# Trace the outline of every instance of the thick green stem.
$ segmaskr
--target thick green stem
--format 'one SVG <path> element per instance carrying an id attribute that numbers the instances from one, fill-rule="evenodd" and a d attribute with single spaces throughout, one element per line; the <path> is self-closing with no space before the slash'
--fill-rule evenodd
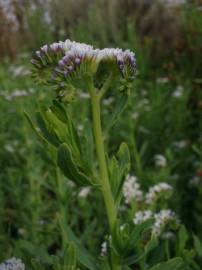
<path id="1" fill-rule="evenodd" d="M 102 131 L 101 127 L 100 110 L 100 100 L 99 95 L 95 92 L 95 88 L 91 93 L 92 108 L 93 122 L 93 128 L 97 155 L 98 159 L 100 174 L 100 181 L 101 187 L 106 209 L 111 233 L 113 233 L 113 231 L 116 221 L 117 216 L 117 212 L 112 194 L 110 185 L 105 155 L 103 139 Z"/>
<path id="2" fill-rule="evenodd" d="M 101 123 L 100 102 L 103 95 L 106 91 L 108 87 L 108 81 L 107 83 L 101 92 L 97 92 L 93 84 L 92 78 L 87 76 L 86 81 L 90 92 L 91 98 L 92 109 L 93 125 L 93 130 L 95 142 L 96 151 L 98 160 L 100 176 L 100 183 L 103 197 L 107 213 L 110 231 L 113 238 L 114 229 L 116 224 L 117 216 L 117 211 L 114 200 L 110 185 L 108 172 L 104 146 L 104 139 L 102 133 Z M 112 252 L 112 270 L 121 270 L 121 266 L 119 258 Z"/>

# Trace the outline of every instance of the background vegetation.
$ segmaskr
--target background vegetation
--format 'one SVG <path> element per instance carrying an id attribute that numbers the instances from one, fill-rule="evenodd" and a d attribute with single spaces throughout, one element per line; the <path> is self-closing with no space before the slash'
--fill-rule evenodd
<path id="1" fill-rule="evenodd" d="M 14 255 L 21 258 L 30 265 L 30 257 L 37 257 L 46 263 L 50 260 L 48 254 L 61 254 L 63 237 L 59 229 L 57 214 L 66 211 L 68 223 L 81 236 L 81 240 L 92 253 L 100 253 L 100 248 L 106 229 L 106 220 L 104 216 L 102 200 L 93 192 L 88 193 L 87 197 L 77 191 L 56 169 L 49 156 L 40 145 L 34 135 L 24 115 L 24 110 L 33 115 L 39 100 L 49 104 L 52 95 L 51 91 L 34 85 L 29 73 L 31 53 L 45 43 L 68 38 L 102 47 L 117 47 L 128 48 L 135 52 L 137 57 L 138 73 L 134 87 L 131 92 L 130 102 L 120 121 L 110 132 L 108 148 L 112 153 L 123 140 L 129 145 L 132 158 L 132 174 L 137 176 L 144 191 L 152 185 L 164 181 L 174 186 L 174 193 L 168 204 L 178 215 L 188 232 L 187 247 L 197 253 L 195 260 L 202 267 L 202 255 L 195 250 L 193 236 L 197 235 L 200 240 L 202 236 L 202 112 L 202 79 L 201 75 L 202 57 L 202 8 L 197 1 L 190 1 L 183 5 L 156 4 L 159 1 L 105 0 L 88 1 L 84 0 L 72 1 L 74 0 L 46 1 L 10 1 L 6 10 L 4 1 L 0 2 L 0 120 L 0 255 L 0 261 Z M 89 111 L 89 104 L 83 100 L 74 102 L 71 109 L 79 124 L 77 128 L 81 133 L 86 121 L 86 115 Z M 112 91 L 103 104 L 105 121 L 113 109 L 114 97 Z M 160 167 L 155 163 L 155 156 L 160 154 L 165 157 L 166 163 Z M 96 211 L 103 219 L 97 219 Z"/>

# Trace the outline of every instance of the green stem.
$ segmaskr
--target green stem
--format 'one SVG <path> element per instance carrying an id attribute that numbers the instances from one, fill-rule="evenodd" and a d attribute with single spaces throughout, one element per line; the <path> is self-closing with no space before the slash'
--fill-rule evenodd
<path id="1" fill-rule="evenodd" d="M 117 212 L 112 194 L 110 185 L 105 155 L 103 139 L 102 131 L 101 127 L 100 110 L 100 99 L 98 95 L 95 91 L 95 88 L 91 91 L 92 110 L 93 120 L 93 129 L 95 141 L 96 151 L 98 159 L 100 174 L 100 181 L 101 187 L 106 209 L 111 233 L 113 233 L 113 232 L 115 225 L 117 216 Z"/>
<path id="2" fill-rule="evenodd" d="M 107 213 L 108 220 L 111 234 L 113 239 L 114 229 L 116 224 L 117 218 L 117 211 L 114 200 L 110 185 L 107 164 L 105 154 L 104 144 L 104 140 L 102 132 L 101 123 L 100 102 L 103 95 L 108 87 L 108 82 L 101 93 L 97 92 L 94 86 L 92 79 L 86 76 L 87 82 L 91 97 L 92 110 L 93 124 L 93 130 L 95 142 L 96 151 L 98 160 L 100 177 L 100 183 L 103 197 Z M 119 257 L 112 252 L 112 270 L 121 270 L 121 266 Z"/>

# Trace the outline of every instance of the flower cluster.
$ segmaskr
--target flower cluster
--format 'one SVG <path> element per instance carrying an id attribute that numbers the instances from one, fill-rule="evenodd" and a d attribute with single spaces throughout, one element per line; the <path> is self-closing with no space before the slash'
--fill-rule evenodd
<path id="1" fill-rule="evenodd" d="M 166 183 L 162 182 L 150 188 L 148 192 L 145 197 L 145 199 L 146 203 L 150 205 L 151 204 L 158 200 L 161 197 L 166 198 L 164 199 L 169 198 L 172 193 L 173 189 L 171 185 L 170 185 Z"/>
<path id="2" fill-rule="evenodd" d="M 14 257 L 12 258 L 7 260 L 1 264 L 0 265 L 0 270 L 25 270 L 25 266 L 22 262 L 21 259 L 18 259 Z"/>
<path id="3" fill-rule="evenodd" d="M 152 229 L 152 234 L 159 236 L 163 230 L 166 226 L 173 223 L 173 225 L 177 226 L 179 223 L 179 221 L 175 213 L 169 209 L 165 209 L 163 210 L 162 210 L 158 213 L 154 214 L 155 222 Z"/>
<path id="4" fill-rule="evenodd" d="M 34 65 L 33 74 L 38 80 L 39 82 L 44 83 L 50 82 L 58 86 L 55 88 L 60 90 L 64 88 L 70 84 L 74 78 L 78 79 L 87 73 L 94 75 L 98 71 L 99 63 L 105 65 L 108 69 L 109 73 L 112 72 L 116 73 L 118 70 L 124 79 L 128 79 L 130 81 L 133 79 L 136 71 L 136 61 L 134 53 L 128 50 L 124 51 L 121 49 L 108 48 L 102 49 L 94 49 L 93 46 L 82 43 L 71 41 L 68 39 L 62 43 L 62 41 L 41 47 L 40 50 L 36 51 L 35 55 L 31 62 Z M 48 71 L 46 74 L 44 70 Z"/>
<path id="5" fill-rule="evenodd" d="M 166 226 L 167 225 L 172 224 L 176 226 L 179 224 L 179 221 L 175 213 L 169 209 L 164 209 L 157 213 L 153 213 L 152 211 L 148 210 L 144 211 L 140 211 L 136 212 L 135 216 L 133 220 L 133 221 L 135 225 L 140 224 L 148 220 L 153 218 L 154 219 L 154 223 L 152 226 L 151 230 L 153 235 L 159 236 Z"/>
<path id="6" fill-rule="evenodd" d="M 156 154 L 154 158 L 155 162 L 155 165 L 158 167 L 165 167 L 167 165 L 167 161 L 165 157 L 163 155 L 157 154 L 157 156 Z"/>
<path id="7" fill-rule="evenodd" d="M 138 182 L 136 177 L 128 175 L 124 183 L 123 188 L 123 195 L 125 199 L 125 203 L 127 203 L 128 204 L 132 202 L 132 200 L 139 202 L 143 200 L 143 193 L 141 189 L 140 188 L 140 184 Z"/>
<path id="8" fill-rule="evenodd" d="M 143 223 L 143 222 L 148 220 L 152 218 L 153 216 L 153 212 L 149 210 L 144 210 L 146 211 L 140 211 L 136 212 L 135 216 L 133 220 L 134 224 L 137 224 L 135 225 L 139 224 Z"/>
<path id="9" fill-rule="evenodd" d="M 123 196 L 126 204 L 129 204 L 133 201 L 147 203 L 145 204 L 150 205 L 154 203 L 161 198 L 168 199 L 172 194 L 173 189 L 172 186 L 167 183 L 163 182 L 160 183 L 149 188 L 149 191 L 144 195 L 143 191 L 142 191 L 139 183 L 137 177 L 128 175 L 124 183 L 123 188 Z"/>

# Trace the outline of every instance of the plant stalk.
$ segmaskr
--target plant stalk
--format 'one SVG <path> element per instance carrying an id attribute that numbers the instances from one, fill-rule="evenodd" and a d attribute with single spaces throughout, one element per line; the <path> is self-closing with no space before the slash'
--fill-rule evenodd
<path id="1" fill-rule="evenodd" d="M 96 92 L 94 88 L 92 92 L 91 90 L 92 111 L 93 119 L 93 129 L 95 141 L 96 150 L 99 166 L 101 187 L 105 205 L 107 212 L 108 220 L 110 228 L 111 234 L 113 234 L 113 232 L 115 225 L 117 216 L 117 212 L 114 201 L 110 186 L 108 173 L 105 155 L 103 139 L 101 124 L 100 111 L 100 100 L 99 96 Z"/>

